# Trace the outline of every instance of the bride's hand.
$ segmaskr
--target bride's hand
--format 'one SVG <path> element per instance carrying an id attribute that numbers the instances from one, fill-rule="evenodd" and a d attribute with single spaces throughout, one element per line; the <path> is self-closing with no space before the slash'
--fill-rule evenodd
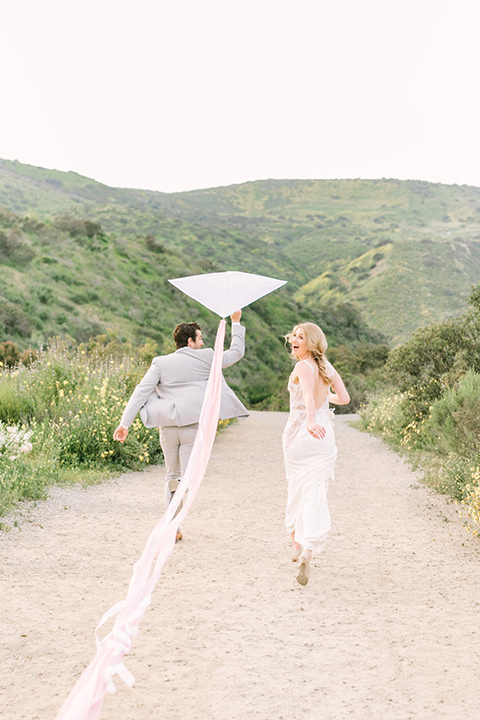
<path id="1" fill-rule="evenodd" d="M 326 434 L 326 430 L 323 426 L 319 425 L 307 425 L 307 430 L 311 436 L 317 439 L 322 439 L 324 438 Z"/>

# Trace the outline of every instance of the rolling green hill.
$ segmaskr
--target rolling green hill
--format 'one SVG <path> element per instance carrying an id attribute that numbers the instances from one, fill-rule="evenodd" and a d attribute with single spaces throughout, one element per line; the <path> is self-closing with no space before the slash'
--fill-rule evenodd
<path id="1" fill-rule="evenodd" d="M 49 228 L 77 220 L 100 224 L 104 238 L 107 234 L 119 254 L 130 251 L 130 246 L 142 251 L 144 265 L 149 265 L 156 251 L 158 263 L 178 274 L 233 269 L 269 274 L 289 279 L 288 294 L 302 307 L 347 300 L 354 303 L 370 326 L 387 337 L 392 346 L 401 343 L 419 326 L 462 313 L 472 285 L 480 281 L 480 189 L 466 186 L 451 186 L 421 182 L 388 180 L 260 181 L 220 188 L 170 194 L 111 188 L 72 172 L 64 173 L 0 160 L 0 206 L 18 215 L 39 219 Z"/>
<path id="2" fill-rule="evenodd" d="M 169 196 L 161 201 L 168 212 L 184 218 L 202 217 L 200 222 L 223 225 L 255 234 L 258 239 L 275 247 L 310 276 L 310 280 L 298 287 L 296 298 L 300 303 L 347 299 L 355 303 L 371 326 L 385 334 L 394 345 L 404 341 L 415 328 L 462 312 L 471 287 L 480 280 L 480 189 L 466 186 L 448 186 L 421 182 L 340 180 L 336 181 L 268 181 Z"/>

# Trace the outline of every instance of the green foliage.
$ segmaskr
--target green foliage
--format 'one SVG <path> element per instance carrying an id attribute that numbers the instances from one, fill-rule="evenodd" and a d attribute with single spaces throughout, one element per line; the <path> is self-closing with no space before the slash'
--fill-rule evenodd
<path id="1" fill-rule="evenodd" d="M 476 312 L 480 311 L 480 285 L 478 285 L 473 288 L 471 293 L 469 297 L 469 302 Z"/>
<path id="2" fill-rule="evenodd" d="M 110 468 L 139 466 L 158 449 L 156 438 L 132 431 L 127 447 L 111 443 L 118 412 L 154 354 L 172 351 L 172 330 L 179 321 L 195 320 L 201 324 L 207 344 L 212 344 L 218 322 L 209 312 L 174 289 L 166 280 L 184 275 L 223 270 L 243 270 L 288 279 L 288 286 L 243 311 L 247 334 L 246 358 L 225 372 L 228 382 L 250 406 L 287 409 L 286 383 L 291 366 L 282 338 L 298 321 L 314 321 L 324 329 L 329 343 L 328 355 L 345 379 L 355 410 L 369 392 L 372 398 L 363 411 L 368 426 L 398 447 L 433 457 L 432 432 L 440 432 L 441 420 L 430 419 L 430 407 L 455 425 L 455 442 L 464 444 L 464 460 L 473 461 L 476 450 L 471 436 L 477 410 L 460 383 L 469 370 L 480 375 L 480 285 L 470 295 L 471 310 L 458 319 L 480 266 L 480 196 L 477 188 L 394 181 L 265 181 L 186 193 L 167 194 L 109 188 L 88 178 L 0 160 L 0 255 L 0 341 L 16 343 L 21 363 L 0 380 L 0 417 L 13 424 L 36 423 L 33 454 L 20 459 L 22 463 L 53 462 L 54 476 L 63 477 L 81 467 L 83 474 L 105 472 Z M 444 436 L 438 474 L 446 487 L 445 467 L 459 488 L 467 475 L 458 450 L 449 450 Z M 27 370 L 23 353 L 38 346 L 46 348 Z M 389 347 L 404 342 L 388 356 L 386 373 L 382 369 Z"/>
<path id="3" fill-rule="evenodd" d="M 439 456 L 431 452 L 422 456 L 422 463 L 425 474 L 426 483 L 432 486 L 439 492 L 449 495 L 458 501 L 464 501 L 468 493 L 468 487 L 472 477 L 472 472 L 480 463 L 480 455 L 471 452 L 467 455 L 458 454 L 454 452 Z"/>
<path id="4" fill-rule="evenodd" d="M 424 431 L 431 437 L 437 451 L 445 454 L 452 453 L 465 456 L 475 454 L 480 455 L 480 375 L 472 371 L 468 371 L 461 379 L 456 387 L 447 389 L 439 400 L 433 404 L 429 418 Z"/>
<path id="5" fill-rule="evenodd" d="M 66 232 L 73 238 L 79 239 L 89 239 L 98 238 L 103 241 L 105 241 L 105 236 L 100 224 L 89 220 L 79 220 L 67 215 L 57 218 L 54 223 L 54 226 L 60 230 Z M 94 247 L 92 243 L 88 243 L 90 248 Z M 87 244 L 85 240 L 84 240 L 83 245 Z"/>
<path id="6" fill-rule="evenodd" d="M 17 227 L 7 231 L 0 231 L 0 257 L 4 258 L 7 263 L 14 265 L 24 265 L 31 261 L 35 255 L 35 251 L 29 245 L 25 240 L 22 231 Z"/>
<path id="7" fill-rule="evenodd" d="M 48 481 L 47 479 L 52 469 L 49 461 L 40 456 L 30 457 L 34 445 L 30 442 L 33 432 L 24 427 L 10 426 L 0 422 L 0 515 L 5 513 L 21 499 L 39 499 L 44 496 L 44 489 Z"/>
<path id="8" fill-rule="evenodd" d="M 474 523 L 473 525 L 466 521 L 467 529 L 471 531 L 475 536 L 480 536 L 480 456 L 477 456 L 469 469 L 470 471 L 468 481 L 464 488 L 462 503 L 466 508 L 467 517 Z"/>
<path id="9" fill-rule="evenodd" d="M 37 352 L 29 348 L 22 353 L 20 353 L 17 344 L 8 341 L 0 343 L 0 368 L 5 367 L 13 368 L 16 364 L 21 363 L 26 366 L 32 363 L 37 358 Z"/>
<path id="10" fill-rule="evenodd" d="M 457 353 L 463 342 L 462 329 L 458 321 L 446 321 L 444 323 L 417 330 L 405 344 L 390 353 L 386 366 L 386 377 L 403 392 L 409 393 L 415 405 L 423 414 L 427 412 L 432 402 L 440 396 L 454 365 Z"/>
<path id="11" fill-rule="evenodd" d="M 367 404 L 361 408 L 361 413 L 364 426 L 367 431 L 371 432 L 380 437 L 397 449 L 401 447 L 405 422 L 403 407 L 404 395 L 391 388 L 385 388 L 385 389 L 370 393 Z"/>
<path id="12" fill-rule="evenodd" d="M 328 357 L 341 376 L 352 399 L 348 405 L 336 408 L 336 414 L 356 412 L 365 401 L 368 391 L 378 386 L 378 373 L 384 366 L 390 350 L 387 345 L 361 342 L 348 345 L 338 345 L 328 351 Z"/>
<path id="13" fill-rule="evenodd" d="M 362 412 L 364 424 L 367 429 L 380 435 L 395 448 L 407 451 L 424 468 L 426 481 L 442 492 L 448 493 L 465 504 L 470 519 L 480 522 L 478 478 L 474 475 L 480 464 L 480 348 L 479 342 L 480 318 L 477 308 L 480 285 L 471 292 L 470 303 L 474 308 L 455 320 L 447 321 L 416 331 L 405 344 L 389 354 L 381 381 L 390 385 L 379 395 L 371 394 Z"/>
<path id="14" fill-rule="evenodd" d="M 27 314 L 15 304 L 4 297 L 3 301 L 0 295 L 0 337 L 15 339 L 22 341 L 31 337 L 33 326 Z"/>
<path id="15" fill-rule="evenodd" d="M 135 353 L 149 361 L 154 355 L 172 351 L 172 330 L 178 322 L 192 320 L 200 322 L 207 342 L 213 343 L 217 322 L 210 312 L 174 289 L 167 281 L 169 277 L 198 272 L 195 255 L 199 245 L 208 248 L 213 236 L 198 230 L 200 243 L 185 257 L 168 248 L 166 240 L 159 241 L 155 236 L 118 238 L 104 235 L 100 277 L 97 259 L 91 263 L 89 253 L 93 246 L 85 246 L 78 242 L 79 238 L 89 241 L 84 222 L 66 215 L 51 223 L 40 224 L 38 234 L 30 218 L 31 241 L 42 245 L 42 252 L 23 280 L 29 291 L 22 293 L 18 290 L 18 274 L 3 277 L 4 303 L 0 312 L 0 323 L 4 312 L 4 334 L 21 345 L 45 344 L 51 336 L 70 337 L 83 344 L 89 353 L 101 343 L 116 341 L 124 345 L 123 352 Z M 248 404 L 268 403 L 269 396 L 274 398 L 288 375 L 289 361 L 283 345 L 283 336 L 300 319 L 308 318 L 321 324 L 325 318 L 334 343 L 338 337 L 346 342 L 365 341 L 374 344 L 379 338 L 378 333 L 370 331 L 355 308 L 347 304 L 309 307 L 301 311 L 288 288 L 259 301 L 243 312 L 247 330 L 247 355 L 243 362 L 227 371 L 228 380 Z M 228 243 L 229 233 L 220 231 L 228 253 L 235 247 Z M 257 259 L 253 270 L 269 273 L 270 267 L 259 268 Z M 21 219 L 9 216 L 9 223 L 22 225 Z M 114 352 L 109 345 L 105 352 Z M 239 240 L 236 233 L 231 242 Z M 3 283 L 0 278 L 0 297 Z M 181 223 L 181 234 L 186 230 Z"/>
<path id="16" fill-rule="evenodd" d="M 166 252 L 165 245 L 160 241 L 153 235 L 147 233 L 145 240 L 146 247 L 151 251 L 157 254 L 162 254 Z"/>
<path id="17" fill-rule="evenodd" d="M 13 256 L 7 259 L 0 282 L 0 338 L 16 341 L 21 349 L 45 344 L 51 335 L 68 335 L 83 343 L 113 327 L 120 340 L 131 340 L 135 348 L 151 338 L 159 353 L 168 351 L 173 327 L 180 321 L 197 320 L 212 338 L 216 323 L 209 313 L 167 285 L 168 278 L 197 273 L 234 269 L 286 278 L 290 283 L 275 295 L 258 302 L 244 313 L 248 329 L 246 361 L 228 371 L 228 378 L 250 404 L 276 402 L 289 369 L 281 338 L 299 319 L 315 321 L 325 330 L 331 349 L 344 345 L 353 350 L 348 360 L 358 367 L 344 366 L 356 407 L 372 380 L 365 380 L 375 369 L 358 369 L 359 345 L 380 346 L 407 336 L 415 327 L 459 312 L 480 261 L 479 227 L 468 218 L 474 217 L 480 200 L 474 189 L 413 182 L 382 181 L 267 181 L 179 194 L 167 194 L 109 188 L 74 173 L 62 173 L 0 160 L 0 201 L 7 209 L 0 217 L 1 230 L 9 243 L 29 251 L 28 269 Z M 265 344 L 250 339 L 264 337 Z"/>
<path id="18" fill-rule="evenodd" d="M 13 375 L 5 373 L 0 378 L 0 420 L 9 423 L 20 423 L 34 415 L 34 402 L 33 398 L 29 397 L 27 392 L 23 392 L 18 386 Z"/>
<path id="19" fill-rule="evenodd" d="M 50 485 L 57 481 L 58 471 L 54 460 L 37 455 L 21 457 L 14 461 L 0 458 L 0 517 L 12 509 L 20 500 L 37 500 L 44 499 Z"/>
<path id="20" fill-rule="evenodd" d="M 330 300 L 332 301 L 313 304 L 306 302 L 302 309 L 303 313 L 311 317 L 315 323 L 321 326 L 327 338 L 330 348 L 341 345 L 351 346 L 353 343 L 356 347 L 363 344 L 369 346 L 368 352 L 376 345 L 386 348 L 386 341 L 384 335 L 368 326 L 358 308 L 350 302 L 343 300 Z"/>
<path id="21" fill-rule="evenodd" d="M 171 271 L 157 280 L 197 271 L 205 273 L 235 268 L 289 279 L 288 293 L 293 292 L 299 307 L 345 299 L 359 307 L 368 325 L 382 333 L 393 346 L 405 341 L 415 328 L 460 314 L 472 283 L 477 282 L 480 259 L 480 200 L 478 188 L 396 180 L 271 180 L 191 192 L 170 194 L 110 188 L 75 173 L 64 173 L 0 160 L 0 206 L 7 208 L 0 219 L 0 229 L 23 232 L 22 242 L 37 252 L 35 236 L 52 245 L 56 259 L 43 252 L 48 262 L 61 262 L 62 247 L 77 246 L 69 258 L 79 272 L 92 274 L 84 259 L 79 265 L 75 256 L 80 248 L 98 266 L 98 255 L 108 259 L 112 248 L 128 262 L 128 270 L 138 279 L 138 260 Z M 121 288 L 109 280 L 115 278 L 124 286 L 123 274 L 108 261 L 102 270 L 109 279 L 103 295 L 115 297 Z M 16 222 L 13 212 L 29 216 Z M 97 290 L 95 282 L 84 283 L 93 292 Z M 37 253 L 29 264 L 38 262 Z M 49 327 L 45 337 L 56 330 Z M 70 327 L 66 331 L 78 338 Z M 95 305 L 103 310 L 103 301 Z"/>
<path id="22" fill-rule="evenodd" d="M 5 370 L 0 377 L 0 426 L 2 421 L 11 427 L 4 433 L 8 438 L 11 431 L 21 435 L 20 427 L 31 428 L 32 451 L 25 454 L 0 453 L 0 513 L 4 512 L 20 499 L 37 499 L 43 497 L 47 486 L 55 482 L 66 481 L 73 469 L 83 472 L 94 471 L 104 475 L 123 469 L 138 469 L 161 458 L 161 451 L 156 430 L 145 430 L 138 417 L 133 424 L 127 441 L 123 444 L 114 441 L 113 436 L 128 396 L 146 371 L 147 365 L 142 359 L 121 353 L 122 345 L 113 338 L 108 336 L 93 340 L 91 349 L 76 345 L 73 340 L 52 340 L 49 345 L 30 366 L 19 365 L 12 371 Z M 142 350 L 148 355 L 152 349 L 147 343 Z"/>
<path id="23" fill-rule="evenodd" d="M 53 340 L 48 349 L 27 369 L 19 369 L 11 381 L 16 385 L 18 396 L 32 398 L 28 412 L 21 419 L 24 423 L 41 422 L 53 430 L 59 449 L 58 456 L 60 465 L 76 466 L 81 465 L 91 466 L 100 465 L 107 460 L 118 467 L 133 467 L 158 457 L 160 452 L 155 432 L 144 428 L 138 419 L 132 428 L 132 438 L 128 444 L 121 444 L 113 441 L 113 432 L 118 424 L 125 402 L 134 387 L 145 372 L 147 367 L 143 361 L 126 355 L 120 358 L 118 345 L 114 347 L 114 353 L 106 354 L 104 345 L 101 352 L 87 351 L 68 342 Z"/>
<path id="24" fill-rule="evenodd" d="M 418 330 L 412 336 L 409 341 L 389 354 L 385 368 L 385 378 L 404 394 L 404 409 L 406 425 L 413 423 L 417 425 L 418 419 L 427 420 L 433 403 L 442 397 L 446 390 L 454 386 L 469 368 L 480 371 L 480 360 L 478 340 L 478 332 L 480 328 L 480 321 L 471 313 L 467 313 L 461 318 L 447 321 Z"/>
<path id="25" fill-rule="evenodd" d="M 87 354 L 94 357 L 97 361 L 101 359 L 122 359 L 126 356 L 131 357 L 136 357 L 145 363 L 150 364 L 152 359 L 158 354 L 158 347 L 155 341 L 148 337 L 141 347 L 135 347 L 130 339 L 123 341 L 120 340 L 117 332 L 108 328 L 106 333 L 89 339 L 88 341 L 79 345 L 78 350 L 80 353 Z"/>
<path id="26" fill-rule="evenodd" d="M 18 350 L 18 346 L 14 343 L 8 341 L 0 343 L 0 366 L 13 367 L 20 361 L 20 354 Z"/>

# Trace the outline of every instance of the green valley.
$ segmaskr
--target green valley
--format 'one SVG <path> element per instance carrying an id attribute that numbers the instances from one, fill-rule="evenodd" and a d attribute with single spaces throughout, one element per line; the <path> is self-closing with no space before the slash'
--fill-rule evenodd
<path id="1" fill-rule="evenodd" d="M 44 343 L 51 335 L 69 335 L 80 343 L 103 333 L 141 345 L 150 337 L 159 353 L 172 350 L 171 331 L 177 322 L 187 319 L 200 321 L 211 343 L 217 322 L 209 312 L 171 287 L 166 279 L 183 275 L 234 269 L 288 279 L 287 287 L 244 310 L 244 319 L 249 331 L 248 358 L 232 370 L 231 384 L 255 405 L 275 395 L 290 368 L 282 337 L 297 320 L 311 320 L 324 326 L 331 346 L 348 346 L 350 357 L 360 343 L 364 349 L 385 342 L 396 347 L 418 327 L 463 313 L 472 285 L 480 281 L 480 189 L 466 186 L 449 186 L 413 181 L 377 180 L 266 180 L 225 187 L 171 194 L 147 191 L 111 188 L 72 172 L 64 173 L 0 159 L 0 341 L 13 340 L 23 349 Z"/>

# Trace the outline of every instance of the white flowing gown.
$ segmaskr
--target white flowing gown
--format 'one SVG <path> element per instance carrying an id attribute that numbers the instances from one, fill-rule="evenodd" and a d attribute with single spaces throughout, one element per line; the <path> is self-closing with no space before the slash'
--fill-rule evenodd
<path id="1" fill-rule="evenodd" d="M 288 485 L 288 494 L 285 520 L 288 533 L 295 532 L 295 539 L 303 548 L 318 552 L 323 549 L 331 524 L 327 495 L 329 480 L 334 478 L 334 469 L 337 453 L 332 419 L 333 411 L 329 409 L 328 399 L 316 412 L 316 422 L 325 428 L 326 436 L 321 439 L 312 437 L 307 430 L 306 411 L 300 384 L 293 382 L 290 375 L 288 386 L 290 397 L 290 414 L 282 437 L 285 466 Z M 311 369 L 312 373 L 316 372 L 316 365 L 305 360 Z M 333 367 L 329 364 L 329 369 L 333 372 Z"/>

